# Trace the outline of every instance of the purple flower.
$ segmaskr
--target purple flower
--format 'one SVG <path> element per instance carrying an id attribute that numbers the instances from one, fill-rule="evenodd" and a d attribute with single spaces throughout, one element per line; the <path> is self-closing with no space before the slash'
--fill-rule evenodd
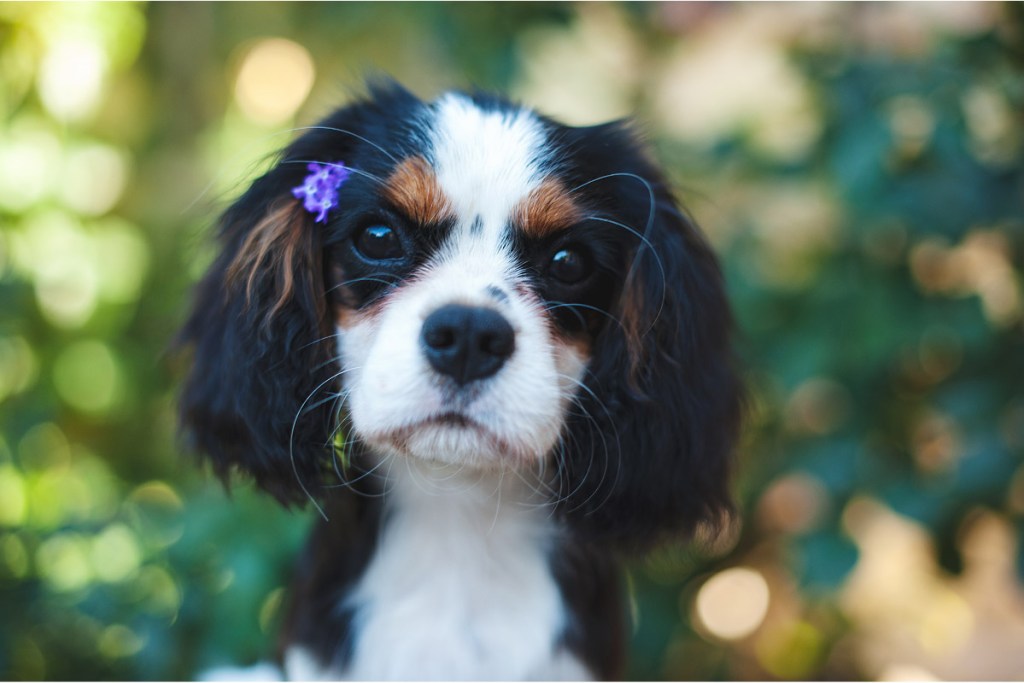
<path id="1" fill-rule="evenodd" d="M 303 184 L 292 189 L 293 196 L 303 199 L 303 204 L 306 211 L 316 214 L 315 222 L 326 222 L 327 212 L 338 205 L 338 190 L 351 174 L 351 170 L 341 162 L 335 163 L 318 163 L 314 162 L 308 164 L 309 173 L 304 180 Z"/>

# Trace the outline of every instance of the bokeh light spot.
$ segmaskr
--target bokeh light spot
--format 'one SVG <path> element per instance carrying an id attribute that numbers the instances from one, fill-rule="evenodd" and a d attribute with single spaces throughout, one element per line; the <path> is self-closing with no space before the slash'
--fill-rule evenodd
<path id="1" fill-rule="evenodd" d="M 0 465 L 0 525 L 11 526 L 18 526 L 22 524 L 26 516 L 27 500 L 24 483 L 18 471 L 12 465 Z"/>
<path id="2" fill-rule="evenodd" d="M 515 89 L 517 96 L 566 123 L 577 125 L 589 125 L 628 115 L 633 107 L 630 98 L 637 84 L 640 67 L 637 39 L 622 11 L 609 2 L 582 5 L 574 23 L 567 31 L 557 26 L 543 26 L 526 33 L 519 41 L 519 53 L 523 63 L 523 73 Z"/>
<path id="3" fill-rule="evenodd" d="M 308 96 L 315 78 L 315 70 L 312 58 L 305 48 L 290 40 L 279 38 L 269 38 L 256 43 L 244 56 L 235 84 L 235 99 L 243 113 L 254 122 L 267 125 L 276 125 L 292 117 Z"/>
<path id="4" fill-rule="evenodd" d="M 29 570 L 29 556 L 24 544 L 18 536 L 14 534 L 9 534 L 0 539 L 0 558 L 5 566 L 9 574 L 16 578 L 20 578 L 26 576 Z"/>
<path id="5" fill-rule="evenodd" d="M 130 629 L 120 624 L 113 624 L 104 629 L 100 636 L 97 647 L 104 656 L 115 659 L 129 657 L 139 652 L 145 644 L 146 640 Z"/>
<path id="6" fill-rule="evenodd" d="M 19 336 L 0 337 L 0 402 L 8 396 L 22 392 L 28 388 L 34 383 L 38 373 L 38 364 L 34 353 L 25 339 Z"/>
<path id="7" fill-rule="evenodd" d="M 920 153 L 927 144 L 931 137 L 935 128 L 935 116 L 925 100 L 916 96 L 902 95 L 895 98 L 888 104 L 889 124 L 893 134 L 895 143 L 899 152 L 906 157 L 913 157 Z"/>
<path id="8" fill-rule="evenodd" d="M 781 159 L 796 159 L 806 154 L 821 134 L 822 122 L 805 79 L 786 57 L 784 47 L 773 33 L 771 16 L 761 9 L 750 8 L 734 15 L 685 41 L 680 41 L 665 61 L 660 82 L 656 87 L 655 113 L 666 131 L 685 141 L 706 145 L 731 134 L 744 133 L 759 150 Z"/>
<path id="9" fill-rule="evenodd" d="M 104 301 L 121 304 L 135 302 L 138 298 L 148 270 L 150 260 L 149 249 L 138 227 L 119 218 L 108 217 L 94 225 L 93 238 L 97 253 L 102 254 L 104 262 L 108 266 L 98 270 L 98 281 L 99 295 Z"/>
<path id="10" fill-rule="evenodd" d="M 148 547 L 166 547 L 179 540 L 184 532 L 184 524 L 181 516 L 182 502 L 180 497 L 174 489 L 163 481 L 152 481 L 138 486 L 127 498 L 125 509 L 133 526 L 145 540 Z"/>
<path id="11" fill-rule="evenodd" d="M 781 531 L 785 533 L 796 534 L 808 532 L 820 524 L 829 506 L 828 491 L 819 479 L 803 472 L 794 472 L 778 479 L 765 490 L 758 504 L 757 511 L 757 519 L 766 529 Z"/>
<path id="12" fill-rule="evenodd" d="M 141 560 L 141 552 L 135 536 L 124 524 L 113 524 L 102 531 L 98 536 L 93 539 L 91 556 L 94 573 L 100 580 L 112 583 L 121 581 L 129 577 L 138 570 Z"/>
<path id="13" fill-rule="evenodd" d="M 43 542 L 36 553 L 36 560 L 40 575 L 54 590 L 61 592 L 71 591 L 85 587 L 93 578 L 88 558 L 89 546 L 87 541 L 78 534 L 65 533 L 53 536 Z"/>
<path id="14" fill-rule="evenodd" d="M 50 192 L 56 178 L 52 170 L 59 165 L 60 145 L 56 137 L 40 119 L 25 116 L 12 123 L 7 134 L 0 138 L 0 207 L 16 213 L 24 211 L 39 201 Z"/>
<path id="15" fill-rule="evenodd" d="M 45 422 L 35 425 L 27 430 L 18 444 L 18 454 L 21 465 L 27 471 L 53 469 L 65 466 L 70 463 L 70 445 L 63 431 L 55 424 L 51 422 Z"/>
<path id="16" fill-rule="evenodd" d="M 768 585 L 763 576 L 755 569 L 744 567 L 734 567 L 716 574 L 703 584 L 696 597 L 696 614 L 704 628 L 713 636 L 727 640 L 741 639 L 753 633 L 763 621 L 767 613 L 770 595 Z"/>
<path id="17" fill-rule="evenodd" d="M 1024 296 L 1016 279 L 1012 263 L 1012 248 L 1005 234 L 997 229 L 973 229 L 964 238 L 960 245 L 951 248 L 944 238 L 929 237 L 919 242 L 909 253 L 909 264 L 916 283 L 925 292 L 956 296 L 978 294 L 985 315 L 994 326 L 1003 327 L 1013 324 L 1024 312 Z"/>
<path id="18" fill-rule="evenodd" d="M 71 468 L 64 467 L 44 471 L 41 476 L 35 478 L 30 489 L 29 520 L 31 527 L 39 529 L 50 529 L 55 528 L 67 522 L 80 521 L 88 518 L 92 503 L 92 492 L 86 482 Z"/>
<path id="19" fill-rule="evenodd" d="M 127 162 L 123 154 L 110 146 L 98 144 L 88 144 L 69 150 L 65 159 L 65 165 L 60 187 L 61 197 L 69 208 L 83 215 L 102 215 L 111 209 L 120 197 L 123 191 L 127 175 Z"/>
<path id="20" fill-rule="evenodd" d="M 1024 138 L 1014 124 L 1015 111 L 998 89 L 983 85 L 975 85 L 962 96 L 962 105 L 975 156 L 983 162 L 995 165 L 1003 165 L 1011 163 L 1017 158 Z"/>
<path id="21" fill-rule="evenodd" d="M 786 427 L 797 433 L 827 434 L 840 425 L 850 411 L 852 401 L 846 388 L 838 382 L 828 377 L 812 377 L 796 387 L 785 406 Z"/>
<path id="22" fill-rule="evenodd" d="M 40 66 L 38 81 L 39 95 L 45 107 L 56 118 L 62 120 L 78 120 L 92 112 L 100 98 L 108 60 L 101 46 L 94 41 L 81 37 L 74 37 L 53 44 Z"/>
<path id="23" fill-rule="evenodd" d="M 93 246 L 78 219 L 68 213 L 48 209 L 25 218 L 21 230 L 11 234 L 15 266 L 34 283 L 37 301 L 44 316 L 54 325 L 65 328 L 79 327 L 88 320 L 96 306 L 99 275 L 99 267 Z"/>
<path id="24" fill-rule="evenodd" d="M 70 345 L 58 357 L 54 366 L 54 380 L 60 397 L 68 404 L 81 412 L 93 415 L 103 415 L 109 412 L 118 404 L 123 394 L 122 372 L 117 359 L 107 344 L 94 340 L 85 340 Z"/>
<path id="25" fill-rule="evenodd" d="M 133 583 L 140 594 L 140 599 L 143 609 L 149 613 L 168 617 L 173 619 L 176 615 L 181 602 L 181 593 L 176 583 L 169 573 L 161 567 L 149 565 L 142 568 L 137 578 Z"/>

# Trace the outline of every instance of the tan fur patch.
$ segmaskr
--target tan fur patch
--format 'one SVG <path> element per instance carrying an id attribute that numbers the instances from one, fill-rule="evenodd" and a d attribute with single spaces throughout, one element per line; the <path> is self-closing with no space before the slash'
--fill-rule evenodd
<path id="1" fill-rule="evenodd" d="M 438 181 L 433 169 L 424 157 L 416 155 L 408 158 L 398 165 L 385 182 L 383 194 L 386 198 L 411 219 L 423 225 L 435 224 L 454 217 L 452 208 Z"/>
<path id="2" fill-rule="evenodd" d="M 384 301 L 378 301 L 361 310 L 342 305 L 336 305 L 334 308 L 334 321 L 337 326 L 343 329 L 348 330 L 358 325 L 365 324 L 380 316 L 383 311 L 384 305 Z"/>
<path id="3" fill-rule="evenodd" d="M 277 205 L 250 231 L 227 271 L 227 283 L 231 285 L 243 279 L 247 305 L 252 302 L 256 277 L 261 270 L 271 270 L 275 279 L 277 298 L 268 314 L 272 316 L 292 298 L 301 278 L 312 278 L 312 273 L 318 272 L 315 262 L 316 256 L 310 232 L 305 225 L 306 217 L 298 200 L 288 200 Z"/>
<path id="4" fill-rule="evenodd" d="M 580 220 L 584 213 L 559 180 L 550 177 L 546 179 L 515 207 L 512 216 L 513 223 L 528 237 L 540 238 L 567 227 Z"/>

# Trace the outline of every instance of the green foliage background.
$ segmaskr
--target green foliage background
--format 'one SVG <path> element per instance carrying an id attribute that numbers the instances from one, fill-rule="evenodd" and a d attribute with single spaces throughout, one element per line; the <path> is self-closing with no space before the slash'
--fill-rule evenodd
<path id="1" fill-rule="evenodd" d="M 1024 299 L 1024 15 L 1020 5 L 863 5 L 279 4 L 0 4 L 0 580 L 0 678 L 188 679 L 209 665 L 255 662 L 268 653 L 283 585 L 309 520 L 241 486 L 229 499 L 175 444 L 174 365 L 165 352 L 185 309 L 189 288 L 212 257 L 205 237 L 215 214 L 293 133 L 348 98 L 366 71 L 389 72 L 423 97 L 470 83 L 510 93 L 579 125 L 634 112 L 722 257 L 740 326 L 753 399 L 735 488 L 744 515 L 724 536 L 661 552 L 633 569 L 636 621 L 630 675 L 637 678 L 1024 677 Z M 269 36 L 304 45 L 316 67 L 312 91 L 278 122 L 255 117 L 236 88 L 247 54 Z M 716 598 L 715 580 L 731 599 Z"/>

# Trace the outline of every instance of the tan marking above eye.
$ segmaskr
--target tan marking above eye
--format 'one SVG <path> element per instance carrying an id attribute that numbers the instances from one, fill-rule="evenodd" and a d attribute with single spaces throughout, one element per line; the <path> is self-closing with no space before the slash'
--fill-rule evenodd
<path id="1" fill-rule="evenodd" d="M 582 209 L 566 189 L 560 180 L 548 177 L 517 204 L 512 213 L 512 222 L 522 232 L 529 237 L 540 238 L 567 227 L 579 221 L 583 215 Z"/>
<path id="2" fill-rule="evenodd" d="M 405 158 L 385 181 L 383 196 L 411 219 L 422 225 L 436 224 L 455 217 L 449 199 L 445 194 L 429 162 L 420 155 Z"/>

